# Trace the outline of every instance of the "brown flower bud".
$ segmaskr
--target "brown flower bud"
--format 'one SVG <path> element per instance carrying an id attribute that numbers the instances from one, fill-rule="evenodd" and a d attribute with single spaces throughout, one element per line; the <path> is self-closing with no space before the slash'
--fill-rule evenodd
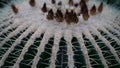
<path id="1" fill-rule="evenodd" d="M 51 0 L 51 3 L 54 4 L 57 2 L 55 0 Z"/>
<path id="2" fill-rule="evenodd" d="M 65 15 L 65 20 L 67 24 L 70 24 L 72 22 L 70 17 L 71 15 L 70 11 L 69 13 L 67 8 Z"/>
<path id="3" fill-rule="evenodd" d="M 18 8 L 16 8 L 16 6 L 12 4 L 11 7 L 14 13 L 17 14 L 18 12 Z"/>
<path id="4" fill-rule="evenodd" d="M 84 13 L 88 13 L 88 7 L 85 5 L 81 7 L 81 13 L 84 14 Z"/>
<path id="5" fill-rule="evenodd" d="M 69 0 L 69 5 L 72 6 L 74 4 L 73 0 Z"/>
<path id="6" fill-rule="evenodd" d="M 87 13 L 88 13 L 88 8 L 84 0 L 81 0 L 80 2 L 81 12 L 82 14 Z"/>
<path id="7" fill-rule="evenodd" d="M 88 20 L 89 18 L 88 9 L 86 8 L 81 8 L 83 9 L 82 14 L 83 14 L 83 18 L 84 20 Z"/>
<path id="8" fill-rule="evenodd" d="M 76 7 L 78 7 L 78 3 L 77 3 L 73 5 Z"/>
<path id="9" fill-rule="evenodd" d="M 103 10 L 103 3 L 101 3 L 98 8 L 98 12 L 101 13 Z"/>
<path id="10" fill-rule="evenodd" d="M 55 18 L 57 22 L 63 22 L 64 18 L 63 19 L 63 14 L 60 9 L 57 9 L 57 11 L 55 15 L 56 15 Z"/>
<path id="11" fill-rule="evenodd" d="M 89 14 L 87 13 L 85 14 L 83 14 L 83 18 L 84 20 L 88 20 L 89 18 Z"/>
<path id="12" fill-rule="evenodd" d="M 62 4 L 61 0 L 59 3 L 58 1 L 58 5 L 61 6 Z"/>
<path id="13" fill-rule="evenodd" d="M 72 9 L 71 12 L 68 14 L 70 15 L 69 18 L 71 21 L 72 23 L 73 21 L 74 17 L 73 19 L 74 11 Z"/>
<path id="14" fill-rule="evenodd" d="M 78 23 L 79 20 L 76 13 L 74 11 L 72 18 L 73 23 Z"/>
<path id="15" fill-rule="evenodd" d="M 86 4 L 84 0 L 81 0 L 79 3 L 80 7 L 82 7 L 86 5 Z"/>
<path id="16" fill-rule="evenodd" d="M 95 15 L 96 13 L 96 6 L 94 4 L 90 11 L 91 16 L 92 15 Z"/>
<path id="17" fill-rule="evenodd" d="M 36 6 L 35 5 L 35 0 L 30 0 L 29 3 L 31 6 L 32 7 Z"/>
<path id="18" fill-rule="evenodd" d="M 54 14 L 52 9 L 51 8 L 48 12 L 47 19 L 49 20 L 53 20 L 54 18 Z"/>
<path id="19" fill-rule="evenodd" d="M 45 2 L 41 10 L 44 12 L 48 12 L 47 11 L 46 3 Z"/>
<path id="20" fill-rule="evenodd" d="M 65 18 L 67 17 L 68 13 L 68 9 L 66 9 Z"/>

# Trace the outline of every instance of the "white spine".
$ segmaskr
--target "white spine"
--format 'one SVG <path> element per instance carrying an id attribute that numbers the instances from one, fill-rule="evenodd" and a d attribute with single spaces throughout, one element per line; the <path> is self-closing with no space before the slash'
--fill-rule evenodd
<path id="1" fill-rule="evenodd" d="M 23 23 L 23 24 L 19 26 L 16 30 L 11 33 L 1 42 L 0 47 L 2 47 L 2 46 L 5 42 L 9 40 L 9 38 L 13 37 L 14 36 L 20 32 L 21 31 L 28 27 L 29 27 L 30 24 L 26 23 Z"/>
<path id="2" fill-rule="evenodd" d="M 5 22 L 1 24 L 0 23 L 0 28 L 4 27 L 2 26 L 7 26 L 11 24 L 9 23 L 13 20 L 8 20 L 10 21 Z"/>
<path id="3" fill-rule="evenodd" d="M 68 67 L 70 68 L 74 68 L 74 58 L 73 60 L 74 53 L 72 47 L 72 43 L 71 42 L 72 38 L 72 34 L 71 30 L 65 30 L 65 32 L 64 37 L 67 43 L 67 49 L 68 61 Z"/>
<path id="4" fill-rule="evenodd" d="M 51 36 L 52 31 L 51 33 L 51 31 L 53 30 L 48 29 L 45 33 L 43 39 L 41 41 L 40 45 L 37 49 L 38 51 L 36 55 L 33 60 L 33 64 L 32 64 L 31 68 L 38 68 L 36 67 L 38 62 L 40 59 L 40 57 L 39 57 L 42 52 L 44 52 L 45 44 L 47 44 L 48 41 Z"/>
<path id="5" fill-rule="evenodd" d="M 55 62 L 57 57 L 57 53 L 59 50 L 59 43 L 62 36 L 61 31 L 62 30 L 56 30 L 54 36 L 55 34 L 54 39 L 54 44 L 52 48 L 52 53 L 50 63 L 51 61 L 49 68 L 56 68 Z"/>
<path id="6" fill-rule="evenodd" d="M 88 54 L 86 46 L 85 47 L 83 36 L 82 38 L 82 33 L 78 27 L 76 30 L 76 32 L 74 32 L 74 36 L 76 36 L 80 45 L 80 47 L 84 57 L 86 65 L 86 68 L 92 68 L 91 64 L 90 63 L 90 58 Z"/>
<path id="7" fill-rule="evenodd" d="M 16 63 L 14 64 L 13 68 L 19 68 L 19 63 L 22 61 L 25 54 L 28 50 L 28 49 L 30 46 L 30 44 L 31 46 L 33 42 L 34 44 L 34 40 L 38 34 L 38 31 L 36 31 L 37 28 L 32 25 L 31 28 L 30 28 L 24 33 L 26 34 L 28 34 L 24 36 L 24 37 L 28 35 L 29 33 L 35 31 L 35 32 L 28 41 L 22 50 L 22 51 L 18 58 L 17 59 Z M 32 30 L 31 31 L 31 29 L 32 29 Z"/>
<path id="8" fill-rule="evenodd" d="M 12 22 L 14 20 L 14 16 L 13 15 L 10 15 L 10 16 L 6 16 L 6 18 L 3 17 L 4 19 L 3 19 L 2 20 L 0 19 L 0 22 L 2 22 L 2 23 L 0 23 L 0 29 L 2 26 L 10 25 L 10 22 Z M 8 21 L 5 21 L 5 19 L 8 19 Z M 10 17 L 13 17 L 13 18 L 10 19 Z M 5 21 L 4 24 L 3 21 Z M 2 16 L 1 16 L 2 17 Z"/>
<path id="9" fill-rule="evenodd" d="M 109 24 L 115 28 L 118 28 L 116 29 L 120 30 L 120 25 L 119 20 L 117 24 L 117 22 Z"/>
<path id="10" fill-rule="evenodd" d="M 114 56 L 116 60 L 120 63 L 120 61 L 119 57 L 116 52 L 114 48 L 110 45 L 110 42 L 105 39 L 94 27 L 94 34 L 95 34 L 104 42 L 102 43 L 106 43 L 105 44 L 110 50 L 110 51 Z"/>
<path id="11" fill-rule="evenodd" d="M 0 34 L 1 34 L 8 31 L 9 29 L 18 27 L 18 26 L 22 24 L 23 23 L 19 21 L 21 20 L 17 19 L 14 21 L 16 22 L 6 28 L 0 32 Z"/>
<path id="12" fill-rule="evenodd" d="M 104 32 L 108 34 L 108 36 L 115 40 L 117 43 L 117 44 L 120 44 L 120 40 L 109 32 L 103 27 L 99 28 L 104 31 Z M 120 45 L 119 45 L 119 46 L 120 46 Z"/>
<path id="13" fill-rule="evenodd" d="M 2 20 L 0 19 L 0 22 L 3 22 L 3 20 L 5 20 L 5 19 L 9 19 L 9 20 L 3 23 L 0 23 L 0 29 L 2 26 L 9 25 L 11 21 L 13 21 L 13 18 L 11 20 L 10 17 L 12 17 L 12 15 L 11 16 L 6 16 L 7 18 L 5 18 L 3 17 L 4 19 Z M 2 16 L 1 17 L 2 17 Z"/>
<path id="14" fill-rule="evenodd" d="M 108 66 L 104 57 L 100 48 L 97 44 L 96 42 L 88 30 L 85 30 L 85 33 L 84 33 L 86 36 L 90 41 L 93 45 L 93 46 L 97 52 L 100 58 L 102 63 L 104 66 L 104 68 L 108 68 Z"/>
<path id="15" fill-rule="evenodd" d="M 32 26 L 24 32 L 15 42 L 7 51 L 4 55 L 0 61 L 0 68 L 2 66 L 6 58 L 8 57 L 9 53 L 11 53 L 11 51 L 13 51 L 15 46 L 20 43 L 21 39 L 25 37 L 26 37 L 31 31 L 32 33 L 31 28 L 34 28 Z"/>

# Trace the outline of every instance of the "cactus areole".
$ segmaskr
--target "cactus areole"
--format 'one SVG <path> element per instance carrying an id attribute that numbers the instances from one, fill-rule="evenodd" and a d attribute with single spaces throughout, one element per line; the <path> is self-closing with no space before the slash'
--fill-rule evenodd
<path id="1" fill-rule="evenodd" d="M 102 1 L 92 0 L 14 0 L 10 3 L 4 5 L 7 7 L 1 8 L 0 9 L 0 68 L 120 68 L 120 14 L 120 10 L 108 5 Z"/>

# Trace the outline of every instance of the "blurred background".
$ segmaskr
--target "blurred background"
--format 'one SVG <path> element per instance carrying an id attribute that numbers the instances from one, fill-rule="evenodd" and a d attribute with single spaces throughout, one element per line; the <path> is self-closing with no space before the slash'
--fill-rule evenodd
<path id="1" fill-rule="evenodd" d="M 100 1 L 104 1 L 106 4 L 114 6 L 120 9 L 120 0 L 98 0 Z M 15 0 L 0 0 L 0 8 L 3 8 L 5 5 L 6 4 L 10 3 L 12 1 L 17 1 Z"/>

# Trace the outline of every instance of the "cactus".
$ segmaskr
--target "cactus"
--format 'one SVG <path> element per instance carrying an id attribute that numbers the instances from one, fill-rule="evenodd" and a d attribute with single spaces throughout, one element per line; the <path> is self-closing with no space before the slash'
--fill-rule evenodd
<path id="1" fill-rule="evenodd" d="M 0 68 L 120 68 L 120 14 L 119 9 L 118 9 L 103 2 L 94 0 L 28 0 L 13 0 L 2 8 L 0 8 Z"/>

